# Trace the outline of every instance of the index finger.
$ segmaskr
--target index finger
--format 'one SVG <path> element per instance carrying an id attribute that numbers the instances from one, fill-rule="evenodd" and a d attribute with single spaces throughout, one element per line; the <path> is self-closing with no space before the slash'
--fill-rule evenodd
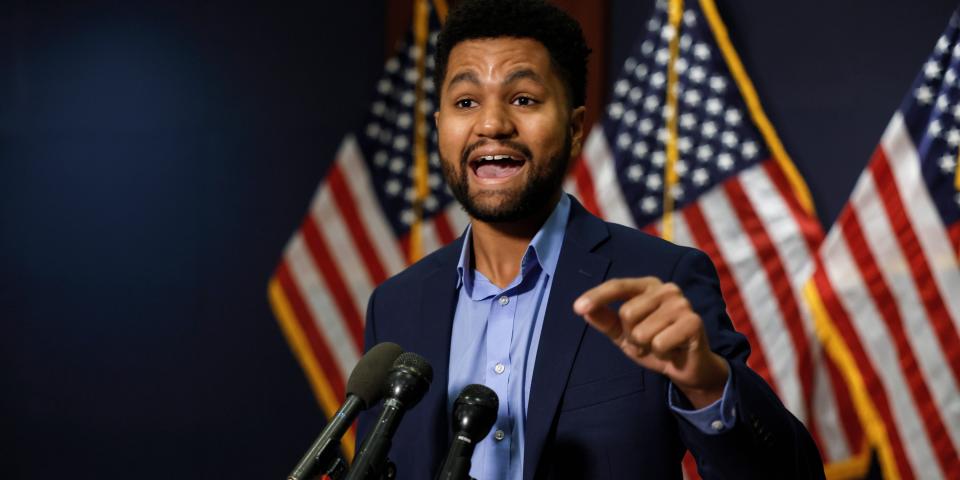
<path id="1" fill-rule="evenodd" d="M 580 315 L 586 315 L 601 307 L 605 306 L 614 301 L 624 301 L 641 294 L 653 287 L 662 283 L 659 279 L 652 277 L 641 277 L 639 278 L 622 278 L 609 280 L 583 293 L 574 303 L 574 311 Z"/>

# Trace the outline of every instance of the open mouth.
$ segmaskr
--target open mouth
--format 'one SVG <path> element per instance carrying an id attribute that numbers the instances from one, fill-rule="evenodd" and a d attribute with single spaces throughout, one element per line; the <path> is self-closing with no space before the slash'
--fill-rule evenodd
<path id="1" fill-rule="evenodd" d="M 470 167 L 478 178 L 483 179 L 500 179 L 510 177 L 519 172 L 525 163 L 525 159 L 513 156 L 500 154 L 502 155 L 489 155 L 479 156 L 468 163 Z"/>

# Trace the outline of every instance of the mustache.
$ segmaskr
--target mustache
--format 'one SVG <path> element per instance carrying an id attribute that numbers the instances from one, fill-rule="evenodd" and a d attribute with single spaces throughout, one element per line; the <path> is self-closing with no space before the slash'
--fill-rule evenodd
<path id="1" fill-rule="evenodd" d="M 466 166 L 469 158 L 472 153 L 479 148 L 494 143 L 502 147 L 516 151 L 530 160 L 532 157 L 532 152 L 525 144 L 511 140 L 505 140 L 493 141 L 485 139 L 482 139 L 472 144 L 467 146 L 462 153 L 460 162 L 462 167 Z"/>

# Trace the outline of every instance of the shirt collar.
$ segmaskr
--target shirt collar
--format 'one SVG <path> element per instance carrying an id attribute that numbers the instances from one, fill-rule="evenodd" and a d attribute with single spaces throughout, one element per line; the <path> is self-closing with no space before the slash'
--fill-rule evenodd
<path id="1" fill-rule="evenodd" d="M 571 202 L 567 194 L 562 194 L 560 200 L 549 217 L 531 241 L 522 259 L 520 275 L 525 275 L 536 263 L 544 272 L 553 277 L 559 258 L 559 254 L 562 246 L 569 217 Z M 473 273 L 470 269 L 472 249 L 472 225 L 468 225 L 464 235 L 464 240 L 457 267 L 458 277 L 457 287 L 464 287 L 468 294 L 473 290 Z"/>

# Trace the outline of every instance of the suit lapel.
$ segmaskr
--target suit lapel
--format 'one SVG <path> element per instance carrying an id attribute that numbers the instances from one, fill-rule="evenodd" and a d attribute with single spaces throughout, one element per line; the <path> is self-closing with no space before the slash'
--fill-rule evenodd
<path id="1" fill-rule="evenodd" d="M 609 235 L 606 225 L 573 200 L 570 217 L 552 285 L 539 343 L 532 383 L 525 432 L 523 479 L 528 480 L 533 478 L 571 369 L 587 324 L 573 312 L 572 306 L 575 299 L 581 294 L 604 280 L 610 263 L 608 259 L 590 252 Z"/>
<path id="2" fill-rule="evenodd" d="M 425 465 L 438 466 L 449 441 L 450 433 L 449 422 L 447 418 L 447 393 L 450 339 L 457 298 L 456 280 L 456 265 L 462 245 L 463 236 L 446 248 L 436 260 L 436 268 L 425 276 L 420 286 L 419 317 L 415 322 L 417 329 L 408 333 L 409 345 L 402 345 L 406 350 L 418 353 L 428 359 L 433 369 L 434 376 L 429 390 L 415 410 L 422 413 L 426 437 L 434 440 L 422 454 L 429 460 Z"/>

